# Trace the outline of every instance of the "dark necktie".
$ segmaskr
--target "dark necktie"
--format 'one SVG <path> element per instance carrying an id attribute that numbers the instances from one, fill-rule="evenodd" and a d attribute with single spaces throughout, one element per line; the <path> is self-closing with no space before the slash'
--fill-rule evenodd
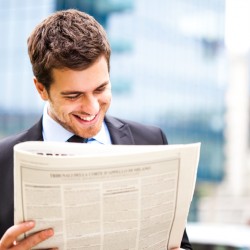
<path id="1" fill-rule="evenodd" d="M 88 142 L 88 138 L 83 138 L 77 135 L 74 135 L 68 139 L 67 142 L 83 143 L 87 143 Z"/>

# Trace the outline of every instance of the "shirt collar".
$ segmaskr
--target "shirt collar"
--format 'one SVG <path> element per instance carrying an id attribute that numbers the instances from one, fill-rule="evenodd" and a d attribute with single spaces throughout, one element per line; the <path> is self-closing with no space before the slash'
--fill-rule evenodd
<path id="1" fill-rule="evenodd" d="M 64 142 L 68 140 L 68 139 L 74 134 L 67 130 L 49 116 L 47 111 L 48 109 L 48 102 L 44 107 L 43 114 L 43 118 L 42 122 L 43 126 L 43 132 L 42 130 L 44 142 L 45 141 L 51 141 Z M 92 139 L 90 143 L 107 144 L 111 144 L 110 134 L 106 125 L 103 121 L 101 129 Z"/>

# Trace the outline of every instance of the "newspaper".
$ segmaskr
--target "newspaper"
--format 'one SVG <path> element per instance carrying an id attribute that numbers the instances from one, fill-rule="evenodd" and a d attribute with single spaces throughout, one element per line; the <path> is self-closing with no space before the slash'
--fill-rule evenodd
<path id="1" fill-rule="evenodd" d="M 22 237 L 26 237 L 37 231 L 48 228 L 53 228 L 55 233 L 53 237 L 39 244 L 34 249 L 40 249 L 56 247 L 60 249 L 109 250 L 132 250 L 143 249 L 154 250 L 169 249 L 180 246 L 194 190 L 200 150 L 200 143 L 181 145 L 164 145 L 150 146 L 100 145 L 72 143 L 38 142 L 26 142 L 15 145 L 14 150 L 14 175 L 15 209 L 15 223 L 30 220 L 36 220 L 36 227 Z"/>

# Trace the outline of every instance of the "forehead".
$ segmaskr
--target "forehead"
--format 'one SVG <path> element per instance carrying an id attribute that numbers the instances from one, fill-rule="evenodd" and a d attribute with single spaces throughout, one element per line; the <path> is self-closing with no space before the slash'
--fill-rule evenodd
<path id="1" fill-rule="evenodd" d="M 53 82 L 51 86 L 53 88 L 61 88 L 65 89 L 65 88 L 70 90 L 73 88 L 82 89 L 85 91 L 89 91 L 94 88 L 106 82 L 109 82 L 109 76 L 108 65 L 106 60 L 105 57 L 100 57 L 96 62 L 86 69 L 82 70 L 74 70 L 65 68 L 63 69 L 53 69 Z"/>

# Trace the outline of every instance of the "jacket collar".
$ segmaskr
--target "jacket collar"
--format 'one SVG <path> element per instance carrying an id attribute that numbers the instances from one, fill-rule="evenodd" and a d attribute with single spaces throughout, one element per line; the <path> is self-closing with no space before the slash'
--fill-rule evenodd
<path id="1" fill-rule="evenodd" d="M 26 135 L 25 140 L 39 141 L 43 141 L 42 130 L 42 116 L 39 121 L 35 124 L 28 130 Z"/>
<path id="2" fill-rule="evenodd" d="M 106 116 L 105 119 L 106 124 L 108 128 L 111 138 L 112 144 L 129 145 L 134 145 L 135 143 L 130 129 L 128 125 L 128 124 L 122 122 L 122 121 L 115 118 L 111 116 Z"/>

